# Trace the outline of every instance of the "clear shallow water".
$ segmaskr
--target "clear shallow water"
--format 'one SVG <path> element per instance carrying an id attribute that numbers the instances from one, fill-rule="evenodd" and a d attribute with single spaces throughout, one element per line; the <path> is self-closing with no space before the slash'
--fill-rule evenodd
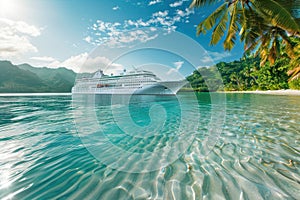
<path id="1" fill-rule="evenodd" d="M 190 93 L 182 93 L 181 97 L 185 102 L 179 109 L 177 100 L 170 97 L 154 99 L 158 104 L 164 108 L 165 112 L 155 109 L 149 112 L 149 106 L 152 100 L 148 98 L 130 104 L 130 112 L 135 123 L 140 126 L 147 126 L 150 132 L 156 130 L 155 126 L 151 126 L 151 119 L 155 122 L 155 116 L 151 113 L 168 116 L 166 123 L 170 129 L 162 129 L 166 136 L 157 135 L 147 137 L 158 144 L 166 146 L 170 143 L 165 139 L 172 138 L 172 130 L 178 130 L 178 123 L 182 118 L 182 111 L 189 114 L 186 118 L 192 123 L 199 123 L 197 130 L 192 133 L 192 142 L 184 152 L 172 163 L 154 171 L 135 173 L 116 170 L 108 166 L 92 155 L 86 147 L 93 146 L 96 141 L 88 137 L 84 141 L 84 135 L 80 137 L 77 132 L 80 128 L 75 125 L 76 117 L 85 115 L 78 115 L 71 96 L 44 96 L 0 97 L 0 198 L 9 199 L 162 199 L 300 199 L 300 177 L 299 173 L 300 155 L 300 98 L 291 96 L 280 96 L 245 94 L 227 94 L 226 101 L 226 122 L 222 124 L 223 130 L 219 138 L 215 137 L 216 145 L 208 155 L 203 156 L 203 142 L 210 132 L 211 117 L 216 110 L 225 108 L 222 101 L 213 110 L 209 94 L 198 94 L 200 118 L 196 119 L 195 108 L 189 109 L 188 105 L 196 105 Z M 110 141 L 116 145 L 133 152 L 153 151 L 155 144 L 131 138 L 120 139 L 120 130 L 112 123 L 115 119 L 111 116 L 114 111 L 122 120 L 122 111 L 119 104 L 115 105 L 112 111 L 106 105 L 96 104 L 97 121 L 104 126 L 103 130 Z M 128 159 L 124 164 L 136 168 L 140 162 Z M 188 126 L 183 128 L 188 131 Z M 150 113 L 146 115 L 140 113 Z"/>

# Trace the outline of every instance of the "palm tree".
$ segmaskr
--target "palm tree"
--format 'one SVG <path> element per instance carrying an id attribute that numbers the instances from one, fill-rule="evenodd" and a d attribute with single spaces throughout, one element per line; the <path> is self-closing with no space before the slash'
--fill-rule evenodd
<path id="1" fill-rule="evenodd" d="M 261 60 L 261 65 L 264 65 L 267 60 L 272 64 L 274 64 L 279 55 L 281 44 L 285 45 L 292 58 L 294 50 L 289 39 L 289 36 L 300 36 L 300 20 L 293 17 L 292 14 L 295 9 L 296 4 L 300 5 L 297 1 L 289 0 L 224 0 L 224 2 L 210 15 L 198 25 L 197 30 L 198 35 L 202 33 L 204 34 L 209 30 L 213 29 L 210 44 L 213 45 L 217 44 L 226 33 L 223 45 L 225 50 L 231 50 L 234 46 L 236 40 L 239 34 L 241 40 L 244 44 L 245 50 L 246 52 L 253 51 L 260 54 Z M 200 7 L 209 4 L 216 4 L 221 2 L 218 0 L 193 0 L 191 7 Z M 300 65 L 297 73 L 297 70 L 290 73 L 295 77 L 298 73 L 300 78 Z"/>
<path id="2" fill-rule="evenodd" d="M 288 71 L 288 75 L 291 76 L 290 81 L 300 78 L 300 38 L 291 38 L 293 39 L 292 41 L 293 43 L 291 49 L 288 49 L 293 53 L 289 53 L 291 54 L 291 58 L 290 65 L 291 70 Z"/>
<path id="3" fill-rule="evenodd" d="M 237 89 L 239 90 L 243 90 L 243 88 L 241 76 L 240 76 L 235 72 L 234 72 L 230 75 L 230 79 L 231 81 L 236 83 L 237 85 Z"/>

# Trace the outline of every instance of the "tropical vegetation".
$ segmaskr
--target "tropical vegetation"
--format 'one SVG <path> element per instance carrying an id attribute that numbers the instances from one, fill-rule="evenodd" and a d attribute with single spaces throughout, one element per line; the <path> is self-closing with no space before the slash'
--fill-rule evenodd
<path id="1" fill-rule="evenodd" d="M 215 45 L 224 37 L 223 45 L 225 50 L 231 50 L 234 46 L 238 37 L 244 44 L 245 53 L 251 52 L 260 57 L 260 65 L 262 66 L 283 67 L 278 65 L 277 59 L 279 61 L 283 55 L 289 63 L 287 73 L 290 77 L 290 81 L 300 78 L 300 44 L 299 40 L 300 34 L 300 17 L 298 17 L 298 9 L 300 5 L 300 1 L 290 0 L 209 0 L 193 0 L 191 6 L 192 7 L 202 7 L 211 4 L 220 4 L 218 8 L 198 25 L 197 30 L 197 34 L 204 34 L 211 30 L 211 39 L 210 44 Z"/>
<path id="2" fill-rule="evenodd" d="M 267 62 L 262 68 L 259 62 L 261 62 L 259 57 L 249 56 L 245 56 L 239 60 L 231 62 L 221 62 L 211 67 L 202 67 L 195 71 L 189 76 L 187 78 L 193 90 L 202 92 L 213 91 L 219 91 L 256 90 L 269 90 L 292 89 L 300 89 L 300 79 L 294 80 L 289 80 L 289 77 L 287 73 L 289 70 L 289 59 L 285 57 L 276 60 L 275 64 L 271 65 Z"/>

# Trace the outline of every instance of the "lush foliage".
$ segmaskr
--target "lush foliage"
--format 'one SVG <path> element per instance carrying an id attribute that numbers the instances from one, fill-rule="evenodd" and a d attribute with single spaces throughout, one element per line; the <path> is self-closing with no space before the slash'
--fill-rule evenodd
<path id="1" fill-rule="evenodd" d="M 256 57 L 250 57 L 245 57 L 237 61 L 229 62 L 230 63 L 222 62 L 219 63 L 214 66 L 208 68 L 204 67 L 194 71 L 192 75 L 188 76 L 187 79 L 190 83 L 194 90 L 199 91 L 212 91 L 225 90 L 229 91 L 242 90 L 268 90 L 289 89 L 287 88 L 296 89 L 300 89 L 300 81 L 296 80 L 289 82 L 289 78 L 287 74 L 289 63 L 289 58 L 284 58 L 278 59 L 274 65 L 271 65 L 267 62 L 264 67 L 260 67 L 260 59 Z"/>
<path id="2" fill-rule="evenodd" d="M 218 72 L 218 70 L 216 67 L 212 67 L 206 68 L 207 67 L 203 67 L 196 70 L 194 71 L 192 75 L 191 75 L 186 78 L 189 82 L 191 86 L 192 86 L 194 90 L 204 92 L 222 90 L 223 88 L 222 78 Z"/>
<path id="3" fill-rule="evenodd" d="M 240 37 L 241 41 L 244 43 L 246 52 L 254 52 L 261 57 L 260 63 L 262 67 L 268 61 L 270 65 L 276 64 L 277 59 L 280 59 L 280 49 L 285 45 L 286 52 L 290 60 L 290 70 L 288 74 L 292 76 L 291 80 L 296 79 L 300 77 L 300 45 L 293 44 L 292 38 L 295 36 L 300 37 L 300 20 L 296 15 L 295 11 L 300 5 L 300 1 L 288 0 L 224 0 L 222 4 L 210 15 L 199 24 L 197 28 L 197 34 L 205 33 L 210 30 L 212 31 L 211 44 L 214 45 L 219 42 L 221 38 L 225 36 L 223 44 L 225 50 L 231 50 L 235 44 L 237 38 Z M 193 0 L 191 7 L 200 7 L 209 4 L 220 4 L 221 0 Z"/>

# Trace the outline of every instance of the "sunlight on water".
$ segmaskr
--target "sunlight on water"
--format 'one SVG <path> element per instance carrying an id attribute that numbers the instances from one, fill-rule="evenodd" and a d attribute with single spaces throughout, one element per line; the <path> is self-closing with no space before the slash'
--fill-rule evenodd
<path id="1" fill-rule="evenodd" d="M 83 116 L 72 102 L 72 96 L 0 96 L 0 147 L 0 199 L 163 199 L 300 199 L 300 172 L 299 168 L 300 158 L 300 97 L 294 96 L 280 96 L 245 94 L 228 94 L 226 101 L 226 120 L 223 126 L 222 134 L 218 138 L 210 137 L 209 124 L 212 120 L 213 113 L 212 104 L 209 94 L 197 94 L 198 102 L 188 93 L 181 93 L 179 98 L 183 98 L 186 105 L 179 106 L 177 98 L 155 98 L 156 107 L 150 108 L 153 97 L 144 97 L 143 101 L 138 101 L 129 105 L 131 117 L 136 126 L 132 135 L 123 135 L 123 131 L 133 130 L 122 121 L 122 117 L 127 117 L 128 113 L 122 112 L 122 104 L 116 104 L 108 107 L 102 100 L 95 108 L 96 120 L 101 126 L 109 141 L 130 152 L 151 152 L 159 148 L 170 145 L 170 140 L 174 135 L 174 130 L 178 129 L 182 110 L 188 113 L 184 118 L 191 123 L 199 123 L 196 130 L 190 132 L 192 140 L 187 149 L 183 150 L 178 158 L 171 163 L 164 165 L 153 165 L 162 167 L 151 171 L 136 173 L 126 171 L 118 171 L 112 166 L 105 164 L 104 159 L 116 161 L 122 158 L 112 154 L 101 153 L 103 161 L 92 155 L 87 147 L 95 145 L 95 141 L 92 136 L 99 140 L 98 132 L 92 132 L 84 138 L 79 134 L 77 121 L 74 117 Z M 208 155 L 203 156 L 203 142 L 206 138 L 213 139 L 215 146 Z M 140 161 L 132 157 L 122 160 L 124 166 L 128 166 L 133 169 L 137 169 L 141 166 Z M 199 118 L 195 119 L 195 109 L 187 105 L 198 105 Z M 157 124 L 167 124 L 163 129 L 159 129 L 163 134 L 157 135 Z M 141 137 L 144 130 L 148 130 L 154 135 L 147 135 L 146 139 Z M 161 159 L 149 157 L 152 163 L 160 164 Z M 113 114 L 117 115 L 121 129 L 116 126 Z M 166 121 L 161 122 L 155 113 L 166 117 Z M 220 104 L 214 105 L 214 110 L 225 108 Z M 115 157 L 103 157 L 107 155 L 114 155 Z M 214 117 L 213 122 L 217 122 Z"/>

